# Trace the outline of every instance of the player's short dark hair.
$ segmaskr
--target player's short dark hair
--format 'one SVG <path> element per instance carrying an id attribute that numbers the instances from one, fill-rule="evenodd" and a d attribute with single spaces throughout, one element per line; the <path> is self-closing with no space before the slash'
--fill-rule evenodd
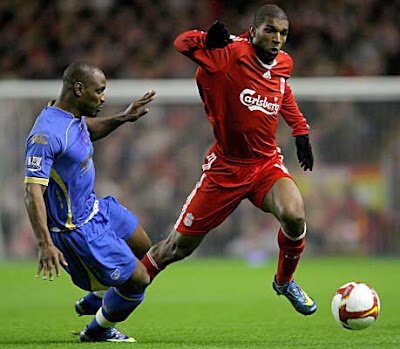
<path id="1" fill-rule="evenodd" d="M 254 26 L 258 27 L 263 23 L 264 23 L 266 17 L 270 17 L 279 19 L 283 19 L 287 20 L 288 19 L 285 12 L 278 6 L 275 4 L 266 4 L 262 6 L 256 11 L 254 18 L 254 23 L 253 21 Z"/>
<path id="2" fill-rule="evenodd" d="M 91 83 L 93 75 L 97 71 L 102 71 L 98 67 L 92 64 L 85 62 L 81 61 L 77 61 L 69 65 L 65 70 L 63 74 L 63 86 L 67 88 L 72 88 L 76 82 L 81 82 L 85 85 Z"/>

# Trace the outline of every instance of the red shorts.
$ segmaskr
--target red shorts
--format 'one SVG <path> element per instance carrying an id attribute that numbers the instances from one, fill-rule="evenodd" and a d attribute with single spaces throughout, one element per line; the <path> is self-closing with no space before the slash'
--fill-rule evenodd
<path id="1" fill-rule="evenodd" d="M 278 151 L 275 156 L 269 160 L 247 164 L 239 164 L 231 162 L 225 158 L 223 159 L 214 152 L 210 152 L 205 161 L 202 167 L 203 173 L 199 181 L 187 199 L 183 207 L 180 215 L 174 227 L 179 233 L 190 235 L 205 235 L 211 230 L 219 225 L 233 212 L 243 199 L 249 199 L 253 204 L 261 209 L 264 197 L 278 179 L 285 177 L 293 179 L 284 165 L 282 161 L 283 158 Z"/>

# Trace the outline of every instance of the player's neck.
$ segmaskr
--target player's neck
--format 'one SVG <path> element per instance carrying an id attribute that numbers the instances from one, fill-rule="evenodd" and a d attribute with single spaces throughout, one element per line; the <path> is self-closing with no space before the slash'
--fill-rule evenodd
<path id="1" fill-rule="evenodd" d="M 68 102 L 61 98 L 58 98 L 53 105 L 53 107 L 55 107 L 73 115 L 75 117 L 73 118 L 79 119 L 81 118 L 81 114 L 78 109 L 74 107 L 72 103 L 68 103 Z"/>
<path id="2" fill-rule="evenodd" d="M 275 57 L 271 57 L 265 54 L 264 50 L 260 47 L 257 45 L 252 43 L 252 46 L 257 56 L 264 64 L 271 65 L 273 62 Z"/>

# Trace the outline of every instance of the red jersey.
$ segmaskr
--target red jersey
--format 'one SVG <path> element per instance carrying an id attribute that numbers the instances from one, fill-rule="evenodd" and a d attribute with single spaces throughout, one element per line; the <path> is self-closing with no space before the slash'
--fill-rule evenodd
<path id="1" fill-rule="evenodd" d="M 174 44 L 177 50 L 191 59 L 199 65 L 196 75 L 196 80 L 208 119 L 212 124 L 216 142 L 213 146 L 215 151 L 222 156 L 235 162 L 257 161 L 261 159 L 268 160 L 278 153 L 275 137 L 280 113 L 292 130 L 292 136 L 308 134 L 309 127 L 294 98 L 290 87 L 287 81 L 291 74 L 293 63 L 292 59 L 286 52 L 280 51 L 272 64 L 268 65 L 259 60 L 249 40 L 242 37 L 235 37 L 232 43 L 220 49 L 205 49 L 205 43 L 206 33 L 196 30 L 185 32 L 177 37 Z"/>

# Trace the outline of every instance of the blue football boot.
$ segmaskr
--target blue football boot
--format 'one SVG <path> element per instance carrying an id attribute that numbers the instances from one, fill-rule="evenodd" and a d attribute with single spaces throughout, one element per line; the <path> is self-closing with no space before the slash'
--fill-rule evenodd
<path id="1" fill-rule="evenodd" d="M 91 333 L 86 327 L 80 334 L 80 342 L 113 342 L 130 343 L 139 342 L 135 338 L 126 336 L 115 328 L 111 327 L 106 329 L 99 334 Z"/>
<path id="2" fill-rule="evenodd" d="M 280 286 L 277 283 L 276 278 L 276 274 L 273 281 L 273 288 L 278 295 L 284 295 L 292 304 L 296 311 L 304 315 L 311 315 L 317 310 L 317 306 L 313 299 L 298 286 L 294 280 L 293 280 Z"/>

